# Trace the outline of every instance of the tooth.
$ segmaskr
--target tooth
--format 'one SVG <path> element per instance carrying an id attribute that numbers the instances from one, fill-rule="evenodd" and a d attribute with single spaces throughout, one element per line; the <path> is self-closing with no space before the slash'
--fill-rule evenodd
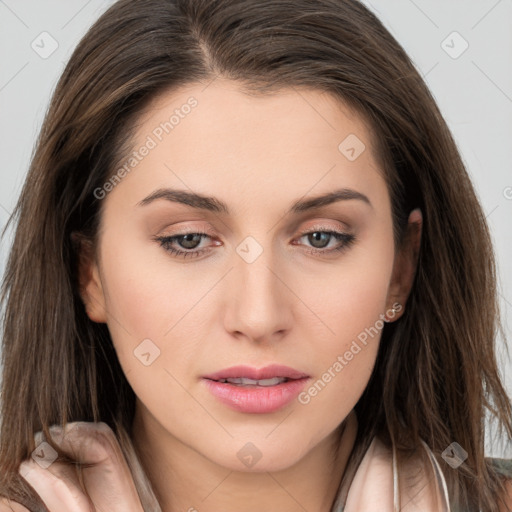
<path id="1" fill-rule="evenodd" d="M 285 380 L 286 379 L 282 378 L 274 377 L 276 378 L 266 379 L 265 379 L 258 381 L 258 385 L 265 386 L 270 386 L 279 384 Z"/>
<path id="2" fill-rule="evenodd" d="M 237 385 L 248 386 L 274 386 L 286 381 L 286 378 L 274 377 L 274 378 L 255 380 L 247 378 L 235 378 L 223 379 L 222 382 L 226 382 Z"/>
<path id="3" fill-rule="evenodd" d="M 259 381 L 247 378 L 230 378 L 226 380 L 228 381 L 227 382 L 234 384 L 249 385 L 257 385 Z"/>

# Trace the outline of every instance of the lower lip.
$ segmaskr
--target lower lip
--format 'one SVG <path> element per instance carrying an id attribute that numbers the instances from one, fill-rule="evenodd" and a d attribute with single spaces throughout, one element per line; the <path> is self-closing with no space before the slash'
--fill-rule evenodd
<path id="1" fill-rule="evenodd" d="M 269 386 L 265 387 L 261 386 L 247 387 L 224 383 L 207 379 L 203 379 L 210 392 L 222 402 L 231 408 L 237 411 L 247 413 L 270 413 L 278 410 L 284 407 L 293 401 L 304 388 L 308 378 L 303 378 L 288 381 L 274 386 Z"/>

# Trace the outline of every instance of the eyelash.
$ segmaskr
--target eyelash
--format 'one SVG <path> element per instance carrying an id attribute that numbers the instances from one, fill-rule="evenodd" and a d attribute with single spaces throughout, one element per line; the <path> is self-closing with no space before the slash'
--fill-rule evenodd
<path id="1" fill-rule="evenodd" d="M 175 241 L 188 235 L 198 235 L 211 238 L 211 234 L 200 231 L 195 231 L 171 236 L 155 237 L 154 240 L 159 242 L 163 248 L 174 256 L 183 258 L 190 257 L 197 257 L 211 249 L 207 248 L 195 250 L 186 251 L 173 248 L 171 244 Z M 315 229 L 315 230 L 303 232 L 298 236 L 301 238 L 310 234 L 319 233 L 325 233 L 329 234 L 337 240 L 344 241 L 340 246 L 326 250 L 324 249 L 310 248 L 305 251 L 312 255 L 319 254 L 326 255 L 335 252 L 339 252 L 340 253 L 348 249 L 356 240 L 356 235 L 335 231 Z"/>

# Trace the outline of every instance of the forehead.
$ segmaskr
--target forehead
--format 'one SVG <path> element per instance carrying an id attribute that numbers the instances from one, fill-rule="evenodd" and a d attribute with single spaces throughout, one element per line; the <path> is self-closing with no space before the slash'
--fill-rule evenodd
<path id="1" fill-rule="evenodd" d="M 262 93 L 248 91 L 238 82 L 218 78 L 208 83 L 196 83 L 161 92 L 151 100 L 139 117 L 137 136 L 139 140 L 150 131 L 158 138 L 171 134 L 188 133 L 187 125 L 199 135 L 201 128 L 210 132 L 210 137 L 230 135 L 230 143 L 239 138 L 246 139 L 245 134 L 250 133 L 258 136 L 261 141 L 266 133 L 271 140 L 270 129 L 281 129 L 280 139 L 285 140 L 305 135 L 312 143 L 318 140 L 325 140 L 325 133 L 332 132 L 338 136 L 350 129 L 363 141 L 368 149 L 373 150 L 372 128 L 361 114 L 339 98 L 330 93 L 316 89 L 292 86 Z M 161 124 L 167 124 L 167 131 Z M 182 122 L 188 118 L 187 123 Z"/>
<path id="2" fill-rule="evenodd" d="M 175 186 L 236 197 L 243 191 L 252 192 L 248 196 L 261 198 L 258 193 L 266 194 L 269 199 L 275 199 L 287 190 L 293 191 L 293 196 L 311 194 L 343 186 L 365 189 L 365 194 L 374 194 L 383 184 L 382 174 L 377 164 L 371 128 L 357 112 L 330 94 L 319 90 L 291 87 L 264 94 L 246 94 L 238 83 L 217 78 L 210 83 L 192 84 L 161 93 L 152 100 L 137 120 L 132 141 L 132 150 L 145 155 L 137 157 L 126 181 L 131 183 L 137 193 L 155 186 Z M 124 163 L 130 161 L 127 154 Z"/>

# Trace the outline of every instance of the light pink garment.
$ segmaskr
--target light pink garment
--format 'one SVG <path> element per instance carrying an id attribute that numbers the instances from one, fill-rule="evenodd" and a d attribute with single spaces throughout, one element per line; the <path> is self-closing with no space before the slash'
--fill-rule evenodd
<path id="1" fill-rule="evenodd" d="M 378 439 L 374 438 L 355 473 L 351 482 L 346 482 L 339 491 L 332 512 L 450 512 L 450 508 L 445 478 L 431 450 L 423 442 L 422 446 L 426 453 L 426 457 L 424 461 L 417 460 L 409 463 L 404 467 L 400 465 L 400 474 L 397 469 L 397 465 L 393 450 L 389 449 Z"/>

